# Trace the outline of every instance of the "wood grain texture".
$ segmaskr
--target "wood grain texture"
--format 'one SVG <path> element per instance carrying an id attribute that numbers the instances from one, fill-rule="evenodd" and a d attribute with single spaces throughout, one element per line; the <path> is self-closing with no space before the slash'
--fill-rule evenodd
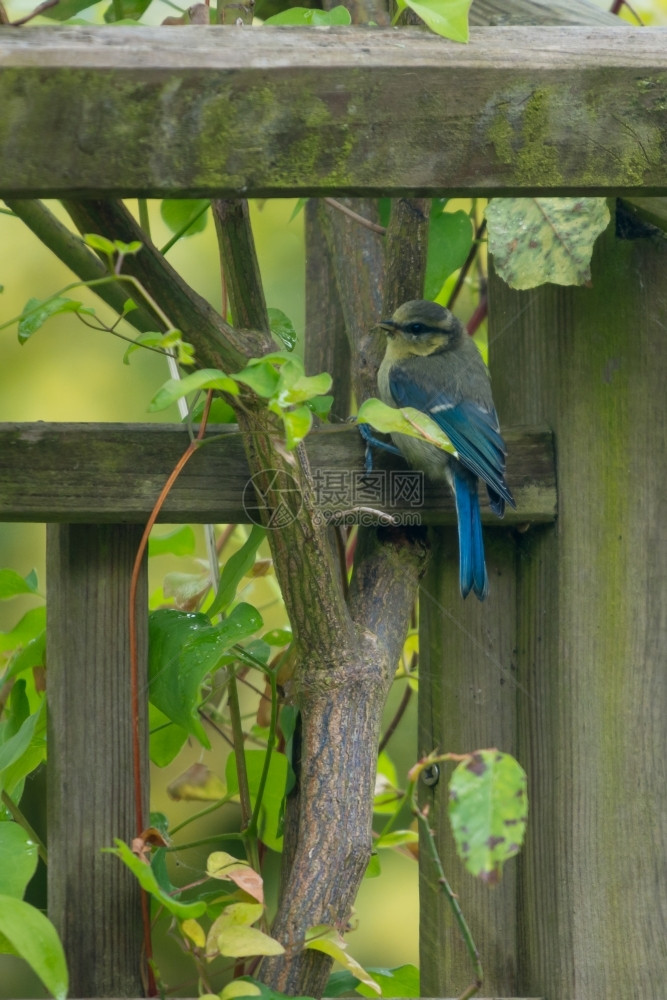
<path id="1" fill-rule="evenodd" d="M 185 32 L 151 28 L 37 27 L 0 35 L 0 191 L 8 196 L 214 196 L 219 197 L 353 194 L 426 195 L 440 192 L 490 195 L 587 193 L 664 194 L 667 190 L 666 29 L 539 25 L 472 28 L 470 45 L 458 45 L 421 29 L 339 28 L 331 29 L 196 27 Z"/>
<path id="2" fill-rule="evenodd" d="M 667 327 L 667 246 L 652 240 L 619 241 L 610 230 L 598 242 L 592 265 L 592 287 L 513 292 L 495 278 L 491 284 L 491 330 L 511 328 L 494 346 L 494 391 L 501 410 L 509 421 L 549 421 L 555 431 L 560 514 L 554 526 L 537 528 L 524 536 L 517 557 L 519 758 L 528 771 L 531 812 L 525 856 L 519 858 L 521 975 L 516 989 L 560 998 L 657 997 L 664 993 L 667 879 L 665 836 L 667 813 L 664 720 L 667 713 L 667 680 L 663 664 L 667 641 L 667 496 L 664 479 L 667 456 L 667 341 L 663 333 Z"/>
<path id="3" fill-rule="evenodd" d="M 137 424 L 32 424 L 0 424 L 0 519 L 7 521 L 146 522 L 168 475 L 189 443 L 187 430 L 181 425 Z M 353 507 L 361 505 L 394 514 L 417 513 L 425 523 L 454 523 L 455 512 L 447 486 L 426 487 L 422 503 L 412 507 L 407 501 L 389 502 L 389 472 L 405 468 L 401 461 L 377 452 L 376 468 L 383 473 L 379 496 L 371 502 L 354 499 L 354 490 L 363 477 L 364 447 L 357 428 L 350 426 L 319 430 L 307 438 L 307 452 L 316 483 L 317 504 L 325 511 L 342 507 L 354 519 Z M 242 503 L 250 475 L 241 437 L 236 428 L 221 424 L 207 435 L 208 442 L 189 461 L 167 498 L 159 518 L 162 522 L 247 523 L 251 520 Z M 550 432 L 544 429 L 510 428 L 504 431 L 508 449 L 508 479 L 517 501 L 518 511 L 507 511 L 503 524 L 552 521 L 557 513 L 553 450 Z M 483 512 L 491 523 L 499 523 L 483 499 Z M 336 482 L 343 495 L 343 502 L 330 500 Z"/>
<path id="4" fill-rule="evenodd" d="M 431 561 L 420 590 L 420 644 L 419 757 L 435 749 L 460 753 L 491 747 L 517 754 L 516 719 L 517 693 L 516 664 L 516 542 L 512 531 L 485 528 L 484 534 L 490 593 L 483 605 L 472 597 L 463 602 L 460 595 L 458 542 L 454 528 L 440 528 L 433 532 Z M 443 765 L 438 786 L 421 789 L 421 805 L 428 804 L 444 869 L 470 927 L 484 970 L 484 991 L 495 991 L 501 996 L 516 993 L 519 979 L 516 904 L 517 862 L 509 862 L 500 885 L 492 889 L 468 875 L 456 853 L 449 823 L 447 784 L 453 766 Z M 473 980 L 471 963 L 447 901 L 437 882 L 437 875 L 427 856 L 420 865 L 420 951 L 421 989 L 426 995 L 464 990 Z"/>
<path id="5" fill-rule="evenodd" d="M 138 881 L 117 858 L 100 852 L 118 837 L 128 842 L 137 834 L 132 777 L 128 624 L 129 580 L 142 530 L 135 525 L 50 525 L 47 530 L 48 674 L 48 781 L 47 812 L 49 841 L 48 910 L 62 941 L 68 961 L 71 997 L 98 997 L 136 995 L 140 990 L 141 928 Z M 147 579 L 143 571 L 138 594 L 139 663 L 145 665 L 147 646 Z M 146 682 L 141 685 L 141 704 L 146 712 Z M 147 770 L 144 766 L 145 809 L 147 814 Z"/>

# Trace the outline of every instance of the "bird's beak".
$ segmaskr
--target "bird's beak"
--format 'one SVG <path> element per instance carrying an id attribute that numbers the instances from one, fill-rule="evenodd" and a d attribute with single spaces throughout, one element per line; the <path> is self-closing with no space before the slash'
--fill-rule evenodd
<path id="1" fill-rule="evenodd" d="M 388 335 L 393 336 L 395 333 L 397 328 L 397 324 L 391 319 L 382 319 L 379 325 Z"/>

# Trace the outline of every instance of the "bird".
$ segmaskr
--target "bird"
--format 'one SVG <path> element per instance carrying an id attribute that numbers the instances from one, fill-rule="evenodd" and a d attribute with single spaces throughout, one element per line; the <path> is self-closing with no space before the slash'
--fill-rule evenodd
<path id="1" fill-rule="evenodd" d="M 412 468 L 420 470 L 432 481 L 446 481 L 454 494 L 458 523 L 460 592 L 464 599 L 472 590 L 481 602 L 488 596 L 488 585 L 478 493 L 478 479 L 482 479 L 486 485 L 491 509 L 498 517 L 503 518 L 506 504 L 517 507 L 505 479 L 506 451 L 492 397 L 489 372 L 476 345 L 458 318 L 449 310 L 433 301 L 411 300 L 401 305 L 390 318 L 379 323 L 387 338 L 386 351 L 378 371 L 377 381 L 381 401 L 393 407 L 412 407 L 429 415 L 448 437 L 457 453 L 457 458 L 423 439 L 393 433 L 392 440 Z"/>

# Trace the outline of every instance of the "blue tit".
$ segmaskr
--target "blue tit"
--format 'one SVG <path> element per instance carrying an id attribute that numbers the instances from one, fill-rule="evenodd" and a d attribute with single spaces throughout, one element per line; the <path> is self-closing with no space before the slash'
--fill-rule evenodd
<path id="1" fill-rule="evenodd" d="M 478 494 L 478 477 L 486 484 L 491 508 L 498 517 L 504 516 L 505 504 L 516 506 L 505 480 L 505 448 L 492 398 L 489 373 L 477 347 L 460 322 L 450 311 L 431 301 L 413 300 L 401 305 L 390 320 L 383 320 L 380 325 L 387 335 L 387 349 L 378 372 L 378 387 L 382 402 L 395 407 L 413 407 L 429 415 L 445 433 L 458 453 L 458 459 L 425 441 L 405 435 L 395 434 L 391 438 L 412 467 L 423 471 L 428 479 L 439 481 L 446 480 L 453 491 L 457 512 L 460 562 L 459 577 L 461 595 L 465 598 L 472 589 L 480 601 L 487 597 L 488 586 Z"/>

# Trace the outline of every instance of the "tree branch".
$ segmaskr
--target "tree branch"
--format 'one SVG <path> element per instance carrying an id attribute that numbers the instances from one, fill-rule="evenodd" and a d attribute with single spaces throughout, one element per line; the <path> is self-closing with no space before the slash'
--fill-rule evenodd
<path id="1" fill-rule="evenodd" d="M 90 251 L 80 238 L 59 221 L 43 203 L 37 200 L 5 199 L 5 203 L 39 239 L 50 250 L 75 274 L 84 282 L 105 277 L 108 273 L 107 268 L 94 253 Z M 127 288 L 115 283 L 111 283 L 95 287 L 96 294 L 120 315 L 123 311 L 123 305 L 128 297 Z M 144 308 L 139 308 L 127 314 L 126 321 L 141 333 L 163 328 L 162 322 Z"/>
<path id="2" fill-rule="evenodd" d="M 110 200 L 64 201 L 64 205 L 80 232 L 95 232 L 112 239 L 120 239 L 127 242 L 138 240 L 145 244 L 140 253 L 125 259 L 125 272 L 134 275 L 158 302 L 187 341 L 193 344 L 199 367 L 214 367 L 233 372 L 243 367 L 248 358 L 262 355 L 274 346 L 269 335 L 258 331 L 236 330 L 224 321 L 206 299 L 195 292 L 181 277 L 160 253 L 122 203 Z"/>

